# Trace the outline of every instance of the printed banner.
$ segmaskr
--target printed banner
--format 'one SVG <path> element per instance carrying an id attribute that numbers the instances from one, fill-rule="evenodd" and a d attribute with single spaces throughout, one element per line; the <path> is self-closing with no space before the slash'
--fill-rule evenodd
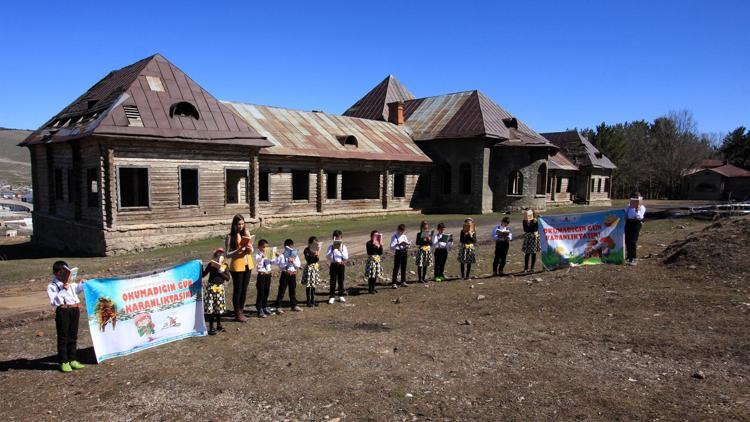
<path id="1" fill-rule="evenodd" d="M 84 284 L 84 290 L 90 330 L 96 356 L 98 362 L 115 357 L 121 356 L 184 338 L 205 335 L 206 331 L 204 319 L 201 286 L 202 263 L 198 259 L 171 268 L 144 275 L 128 277 L 87 280 Z"/>
<path id="2" fill-rule="evenodd" d="M 606 211 L 575 214 L 544 216 L 539 218 L 539 232 L 541 243 L 543 265 L 549 269 L 569 266 L 598 264 L 602 263 L 619 264 L 624 264 L 624 236 L 625 214 L 624 210 L 611 210 Z"/>

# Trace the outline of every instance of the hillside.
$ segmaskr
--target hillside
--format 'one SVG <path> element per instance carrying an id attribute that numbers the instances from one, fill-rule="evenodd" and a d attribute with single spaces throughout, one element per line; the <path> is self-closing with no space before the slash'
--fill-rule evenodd
<path id="1" fill-rule="evenodd" d="M 0 181 L 4 180 L 14 185 L 20 184 L 27 185 L 31 185 L 31 169 L 28 149 L 16 146 L 32 132 L 28 130 L 19 130 L 0 128 Z"/>

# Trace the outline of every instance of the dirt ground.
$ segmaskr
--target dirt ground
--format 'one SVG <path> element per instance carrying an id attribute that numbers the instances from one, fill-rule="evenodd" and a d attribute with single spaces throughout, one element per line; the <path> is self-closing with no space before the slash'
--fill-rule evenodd
<path id="1" fill-rule="evenodd" d="M 227 331 L 216 336 L 180 341 L 95 365 L 87 328 L 81 329 L 82 360 L 93 364 L 73 374 L 61 374 L 54 363 L 55 337 L 54 322 L 49 318 L 0 330 L 0 380 L 4 389 L 0 409 L 4 420 L 49 419 L 173 420 L 178 419 L 239 420 L 493 420 L 589 419 L 747 420 L 750 413 L 750 292 L 748 288 L 750 219 L 722 221 L 720 225 L 690 220 L 661 220 L 646 223 L 641 236 L 638 267 L 596 266 L 518 276 L 415 285 L 395 290 L 383 287 L 377 295 L 350 295 L 347 304 L 322 305 L 318 308 L 240 323 L 226 322 Z M 478 275 L 487 274 L 491 258 L 491 244 L 480 245 Z M 364 287 L 359 260 L 346 271 L 349 286 Z M 507 271 L 522 269 L 520 242 L 513 242 Z M 449 259 L 448 274 L 456 274 L 455 251 Z"/>

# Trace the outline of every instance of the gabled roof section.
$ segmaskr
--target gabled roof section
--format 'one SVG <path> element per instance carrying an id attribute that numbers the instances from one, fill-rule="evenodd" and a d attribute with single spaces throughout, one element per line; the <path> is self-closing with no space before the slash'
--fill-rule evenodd
<path id="1" fill-rule="evenodd" d="M 160 55 L 156 54 L 116 71 L 111 72 L 30 136 L 19 145 L 67 141 L 92 135 L 173 140 L 178 141 L 231 144 L 261 147 L 271 145 L 260 134 L 240 119 L 182 71 Z"/>
<path id="2" fill-rule="evenodd" d="M 750 171 L 744 169 L 730 164 L 725 164 L 720 166 L 706 169 L 709 171 L 715 172 L 723 176 L 728 178 L 741 177 L 750 177 Z"/>
<path id="3" fill-rule="evenodd" d="M 418 141 L 486 137 L 500 140 L 501 144 L 525 146 L 544 146 L 557 148 L 532 129 L 503 109 L 480 91 L 475 90 L 405 101 L 404 108 L 405 123 L 411 132 L 414 139 Z"/>
<path id="4" fill-rule="evenodd" d="M 569 131 L 544 133 L 542 135 L 551 142 L 561 148 L 565 155 L 572 160 L 574 164 L 583 167 L 590 166 L 596 168 L 613 169 L 617 168 L 615 164 L 595 147 L 586 137 L 582 135 L 576 130 L 567 130 Z"/>
<path id="5" fill-rule="evenodd" d="M 431 161 L 414 142 L 404 128 L 387 122 L 342 116 L 313 111 L 305 111 L 233 102 L 223 102 L 249 125 L 255 128 L 274 145 L 261 150 L 262 155 L 306 156 L 331 158 L 415 162 L 430 163 Z"/>
<path id="6" fill-rule="evenodd" d="M 352 106 L 343 113 L 344 116 L 362 118 L 366 119 L 388 121 L 389 113 L 387 104 L 394 102 L 403 102 L 414 99 L 414 95 L 399 82 L 393 75 L 389 75 Z"/>
<path id="7" fill-rule="evenodd" d="M 557 153 L 548 157 L 548 168 L 551 170 L 571 170 L 575 171 L 579 170 L 578 166 L 577 166 L 561 152 L 557 152 Z"/>

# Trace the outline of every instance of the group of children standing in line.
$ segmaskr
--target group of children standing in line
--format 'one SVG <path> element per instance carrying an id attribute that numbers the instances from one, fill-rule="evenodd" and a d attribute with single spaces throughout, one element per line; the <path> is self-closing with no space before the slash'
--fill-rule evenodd
<path id="1" fill-rule="evenodd" d="M 283 314 L 282 302 L 288 289 L 290 310 L 297 312 L 302 311 L 296 297 L 298 271 L 302 271 L 300 284 L 304 285 L 306 294 L 306 306 L 311 307 L 319 306 L 315 299 L 316 288 L 321 284 L 320 267 L 321 243 L 316 236 L 310 237 L 302 253 L 305 262 L 303 266 L 292 239 L 285 239 L 283 251 L 269 251 L 268 240 L 260 239 L 255 247 L 250 243 L 243 243 L 243 238 L 249 238 L 243 217 L 237 214 L 233 219 L 231 231 L 226 238 L 224 249 L 218 248 L 214 253 L 214 262 L 222 257 L 231 261 L 227 267 L 233 284 L 233 295 L 232 299 L 236 321 L 244 323 L 247 319 L 243 312 L 245 305 L 247 290 L 253 268 L 257 271 L 256 294 L 256 314 L 260 319 L 275 314 Z M 440 282 L 445 280 L 444 271 L 449 249 L 453 246 L 453 236 L 445 232 L 445 225 L 441 222 L 433 231 L 424 220 L 415 239 L 416 250 L 415 254 L 418 282 L 426 284 L 428 268 L 434 264 L 434 280 Z M 204 300 L 210 336 L 224 330 L 219 317 L 227 311 L 223 286 L 230 278 L 226 271 L 208 265 L 203 272 L 204 277 L 209 275 Z M 346 302 L 344 285 L 346 266 L 349 256 L 347 247 L 342 240 L 342 232 L 336 229 L 332 235 L 332 244 L 328 246 L 324 254 L 329 263 L 329 303 Z M 390 283 L 393 289 L 408 286 L 406 272 L 409 253 L 412 243 L 407 236 L 405 224 L 400 224 L 387 245 L 394 254 L 394 262 Z M 377 293 L 376 281 L 383 276 L 383 264 L 384 246 L 382 233 L 373 229 L 365 246 L 367 257 L 364 271 L 368 284 L 368 294 Z M 467 218 L 459 235 L 460 248 L 458 254 L 462 280 L 470 279 L 472 266 L 476 261 L 476 250 L 477 236 L 473 219 Z M 528 210 L 523 223 L 524 237 L 522 250 L 525 254 L 524 272 L 534 271 L 536 255 L 540 250 L 537 215 Z M 499 225 L 493 229 L 491 235 L 495 243 L 495 254 L 492 266 L 493 275 L 503 275 L 510 243 L 513 238 L 509 225 L 511 219 L 504 217 Z M 274 308 L 269 307 L 270 284 L 273 265 L 280 269 L 279 286 Z"/>

